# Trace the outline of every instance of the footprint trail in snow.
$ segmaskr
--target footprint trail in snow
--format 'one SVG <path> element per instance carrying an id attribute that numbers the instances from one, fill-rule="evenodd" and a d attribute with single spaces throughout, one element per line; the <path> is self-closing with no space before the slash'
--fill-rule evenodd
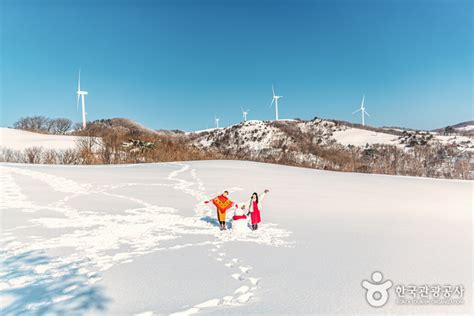
<path id="1" fill-rule="evenodd" d="M 256 284 L 251 282 L 250 278 L 246 279 L 242 274 L 247 274 L 253 268 L 249 266 L 239 266 L 241 259 L 235 258 L 224 260 L 227 256 L 226 252 L 221 251 L 224 244 L 224 242 L 214 243 L 214 247 L 209 250 L 211 257 L 214 257 L 217 262 L 223 263 L 227 268 L 240 271 L 239 272 L 230 274 L 230 277 L 236 280 L 239 284 L 238 288 L 230 295 L 227 295 L 221 298 L 212 299 L 202 303 L 197 304 L 190 308 L 171 315 L 189 315 L 197 313 L 204 309 L 215 308 L 221 306 L 237 306 L 248 302 L 257 289 Z M 204 193 L 205 187 L 203 183 L 198 177 L 195 169 L 191 169 L 191 174 L 197 185 L 197 190 L 192 190 L 193 183 L 176 179 L 180 173 L 186 171 L 189 167 L 184 165 L 181 169 L 171 174 L 168 179 L 178 180 L 178 188 L 182 189 L 185 193 L 188 193 L 197 198 L 197 202 L 195 209 L 197 215 L 203 215 L 203 209 L 202 202 L 209 196 Z M 216 236 L 220 237 L 224 234 L 228 234 L 228 231 L 216 231 Z M 243 282 L 249 282 L 253 287 L 246 285 L 239 285 Z M 242 190 L 240 188 L 231 188 L 230 191 Z M 209 229 L 216 229 L 214 226 Z M 210 215 L 210 209 L 207 214 Z M 259 278 L 251 278 L 254 279 L 261 279 Z"/>
<path id="2" fill-rule="evenodd" d="M 101 281 L 100 273 L 120 264 L 133 262 L 134 258 L 158 251 L 176 251 L 188 247 L 210 247 L 208 253 L 210 258 L 225 267 L 229 272 L 228 276 L 235 283 L 235 290 L 217 298 L 211 298 L 180 312 L 183 316 L 215 308 L 238 306 L 249 302 L 256 292 L 261 278 L 253 274 L 254 269 L 237 258 L 229 258 L 224 249 L 226 242 L 236 240 L 271 246 L 285 246 L 289 244 L 285 239 L 291 233 L 270 223 L 266 223 L 262 233 L 242 236 L 235 236 L 228 231 L 222 232 L 210 223 L 201 220 L 205 216 L 214 217 L 214 211 L 208 206 L 203 206 L 202 202 L 210 196 L 196 170 L 184 163 L 172 163 L 173 170 L 162 181 L 158 180 L 151 183 L 134 182 L 107 184 L 78 183 L 73 180 L 50 174 L 46 171 L 36 171 L 35 167 L 23 168 L 0 165 L 0 182 L 5 189 L 2 204 L 3 208 L 19 209 L 24 212 L 34 212 L 42 210 L 52 210 L 64 216 L 57 217 L 38 217 L 29 221 L 26 227 L 41 227 L 45 229 L 63 229 L 68 231 L 57 236 L 35 236 L 35 240 L 21 241 L 15 239 L 15 229 L 4 230 L 1 235 L 4 242 L 8 242 L 4 249 L 3 256 L 13 256 L 29 251 L 39 251 L 69 247 L 75 250 L 71 254 L 56 258 L 42 268 L 42 273 L 37 277 L 57 278 L 57 267 L 66 264 L 74 264 L 80 273 L 87 276 L 85 283 L 92 284 Z M 137 186 L 151 186 L 171 189 L 190 196 L 195 200 L 193 216 L 181 216 L 174 208 L 156 205 L 131 195 L 121 194 L 116 189 L 134 187 Z M 62 194 L 58 200 L 42 205 L 30 200 L 28 196 L 16 182 L 15 175 L 27 177 L 44 184 L 52 190 Z M 109 199 L 115 199 L 136 205 L 121 212 L 105 214 L 90 208 L 86 210 L 73 206 L 70 201 L 85 200 L 92 195 L 101 195 Z M 180 243 L 169 246 L 160 246 L 164 241 L 175 240 L 190 235 L 205 237 L 204 241 Z M 36 276 L 29 279 L 18 279 L 13 278 L 2 280 L 2 286 L 12 287 L 16 284 L 28 285 L 38 281 Z M 161 311 L 144 311 L 143 315 L 153 315 Z M 228 188 L 232 193 L 242 188 Z"/>

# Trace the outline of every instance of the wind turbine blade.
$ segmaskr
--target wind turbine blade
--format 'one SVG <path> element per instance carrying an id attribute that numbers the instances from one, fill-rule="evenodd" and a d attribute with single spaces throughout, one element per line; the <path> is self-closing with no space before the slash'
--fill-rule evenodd
<path id="1" fill-rule="evenodd" d="M 365 95 L 364 93 L 363 98 L 361 104 L 361 108 L 363 108 L 365 99 Z"/>
<path id="2" fill-rule="evenodd" d="M 272 85 L 272 89 L 273 97 L 275 97 L 275 93 L 273 83 Z"/>
<path id="3" fill-rule="evenodd" d="M 275 98 L 272 98 L 272 101 L 270 105 L 268 106 L 271 107 L 272 106 L 275 100 Z"/>
<path id="4" fill-rule="evenodd" d="M 370 116 L 368 112 L 364 110 L 364 113 L 369 116 Z"/>
<path id="5" fill-rule="evenodd" d="M 357 110 L 351 113 L 354 114 L 358 112 L 362 110 L 360 109 Z"/>

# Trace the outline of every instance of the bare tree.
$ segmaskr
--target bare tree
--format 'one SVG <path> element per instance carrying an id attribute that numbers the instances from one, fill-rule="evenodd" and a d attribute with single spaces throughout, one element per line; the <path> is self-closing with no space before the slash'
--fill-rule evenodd
<path id="1" fill-rule="evenodd" d="M 96 137 L 90 136 L 82 136 L 84 137 L 79 137 L 76 141 L 76 145 L 78 149 L 79 157 L 81 164 L 94 164 L 98 163 L 98 160 L 96 156 L 95 151 L 99 143 Z"/>
<path id="2" fill-rule="evenodd" d="M 19 129 L 29 130 L 39 132 L 54 134 L 65 134 L 69 130 L 70 130 L 73 124 L 72 121 L 66 118 L 49 119 L 49 118 L 42 116 L 32 116 L 30 117 L 23 117 L 14 123 L 14 128 Z"/>
<path id="3" fill-rule="evenodd" d="M 52 119 L 48 119 L 48 120 L 45 124 L 45 131 L 49 134 L 55 134 L 55 121 Z"/>
<path id="4" fill-rule="evenodd" d="M 46 164 L 57 164 L 58 160 L 58 154 L 55 150 L 51 149 L 46 151 L 45 151 L 42 156 L 42 162 Z"/>
<path id="5" fill-rule="evenodd" d="M 29 117 L 25 117 L 21 118 L 16 122 L 14 124 L 14 128 L 21 129 L 39 131 L 46 132 L 48 129 L 48 124 L 50 120 L 47 117 L 43 116 L 33 116 Z"/>
<path id="6" fill-rule="evenodd" d="M 79 162 L 79 152 L 73 149 L 68 149 L 58 153 L 58 162 L 61 164 L 78 164 Z"/>
<path id="7" fill-rule="evenodd" d="M 29 147 L 24 150 L 25 159 L 26 161 L 24 162 L 35 164 L 41 163 L 42 155 L 42 148 L 40 147 Z"/>
<path id="8" fill-rule="evenodd" d="M 21 162 L 25 161 L 25 160 L 22 153 L 18 150 L 14 150 L 7 148 L 2 147 L 0 151 L 0 162 Z"/>
<path id="9" fill-rule="evenodd" d="M 73 135 L 74 134 L 82 130 L 83 128 L 83 127 L 82 123 L 76 122 L 78 123 L 73 123 L 72 128 L 72 130 L 74 131 Z"/>
<path id="10" fill-rule="evenodd" d="M 63 135 L 64 134 L 72 127 L 73 122 L 70 120 L 66 118 L 58 118 L 50 121 L 51 123 L 51 127 L 49 131 L 50 133 Z"/>

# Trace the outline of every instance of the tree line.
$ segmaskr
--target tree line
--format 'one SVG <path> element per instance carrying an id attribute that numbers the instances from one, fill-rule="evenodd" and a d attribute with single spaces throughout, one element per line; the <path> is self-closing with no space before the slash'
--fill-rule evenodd
<path id="1" fill-rule="evenodd" d="M 54 119 L 43 116 L 29 116 L 27 117 L 23 117 L 16 121 L 13 125 L 14 129 L 19 129 L 42 133 L 48 134 L 63 135 L 68 133 L 73 127 L 73 123 L 70 119 L 64 118 L 54 118 Z"/>

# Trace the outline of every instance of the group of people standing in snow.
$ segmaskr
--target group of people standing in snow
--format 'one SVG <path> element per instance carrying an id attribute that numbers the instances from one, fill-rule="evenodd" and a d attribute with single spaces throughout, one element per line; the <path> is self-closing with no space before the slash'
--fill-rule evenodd
<path id="1" fill-rule="evenodd" d="M 228 197 L 228 191 L 225 191 L 220 195 L 212 199 L 204 202 L 207 204 L 210 203 L 216 205 L 217 217 L 221 230 L 226 230 L 226 223 L 225 225 L 227 211 L 233 206 L 236 208 L 232 218 L 233 222 L 232 227 L 234 231 L 243 231 L 247 230 L 247 222 L 249 221 L 248 216 L 250 216 L 250 226 L 252 230 L 258 230 L 258 225 L 261 221 L 262 202 L 265 196 L 270 191 L 266 189 L 263 193 L 259 194 L 254 192 L 250 198 L 248 206 L 244 204 L 240 206 L 232 201 Z"/>

